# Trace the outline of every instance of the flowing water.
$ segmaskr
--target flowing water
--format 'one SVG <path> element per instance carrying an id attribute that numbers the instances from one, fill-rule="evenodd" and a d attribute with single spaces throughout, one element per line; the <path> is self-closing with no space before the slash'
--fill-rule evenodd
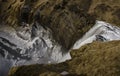
<path id="1" fill-rule="evenodd" d="M 101 21 L 96 21 L 96 23 L 84 36 L 77 41 L 76 42 L 73 47 L 73 49 L 77 49 L 84 45 L 88 43 L 90 43 L 94 41 L 109 41 L 116 40 L 120 40 L 120 28 L 116 26 L 114 26 L 108 23 Z"/>
<path id="2" fill-rule="evenodd" d="M 37 23 L 33 23 L 34 26 L 28 27 L 27 26 L 23 28 L 24 27 L 19 28 L 15 30 L 15 29 L 9 26 L 1 25 L 0 32 L 0 68 L 0 76 L 3 75 L 8 72 L 8 69 L 13 66 L 27 65 L 34 64 L 40 64 L 57 63 L 63 62 L 66 60 L 71 59 L 70 53 L 69 52 L 64 54 L 61 52 L 65 50 L 66 49 L 63 49 L 61 45 L 60 45 L 52 38 L 52 34 L 48 27 L 47 29 L 46 29 L 41 26 Z M 94 41 L 105 41 L 120 40 L 120 28 L 119 28 L 116 26 L 112 26 L 111 24 L 100 21 L 96 21 L 96 24 L 81 38 L 75 43 L 72 49 L 77 49 L 84 45 L 88 43 L 90 43 Z M 4 72 L 2 72 L 3 70 Z M 1 73 L 5 73 L 3 74 Z"/>
<path id="3" fill-rule="evenodd" d="M 13 30 L 15 29 L 9 27 L 5 27 L 1 28 L 0 37 L 0 48 L 1 52 L 0 52 L 2 56 L 6 59 L 8 59 L 12 61 L 13 62 L 13 66 L 25 65 L 38 63 L 39 64 L 55 63 L 62 62 L 66 60 L 66 59 L 70 59 L 70 55 L 69 54 L 65 54 L 63 55 L 61 51 L 61 50 L 65 50 L 54 40 L 53 39 L 51 33 L 48 28 L 46 31 L 43 27 L 36 23 L 35 26 L 31 27 L 20 28 L 16 30 Z"/>

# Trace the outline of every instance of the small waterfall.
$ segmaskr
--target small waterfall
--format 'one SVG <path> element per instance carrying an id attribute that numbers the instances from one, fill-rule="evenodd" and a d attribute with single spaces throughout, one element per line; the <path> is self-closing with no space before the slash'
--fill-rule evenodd
<path id="1" fill-rule="evenodd" d="M 8 26 L 3 26 L 0 30 L 0 51 L 1 49 L 0 53 L 3 57 L 4 58 L 9 60 L 13 62 L 13 66 L 25 65 L 34 64 L 39 64 L 56 63 L 62 62 L 64 61 L 71 58 L 70 54 L 68 53 L 64 54 L 60 51 L 62 50 L 66 50 L 62 48 L 62 46 L 57 43 L 52 37 L 52 35 L 49 29 L 47 27 L 47 30 L 45 29 L 37 23 L 36 23 L 32 25 L 35 25 L 31 27 L 26 27 L 22 28 L 22 27 L 16 30 Z"/>
<path id="2" fill-rule="evenodd" d="M 15 30 L 15 29 L 9 26 L 3 25 L 1 25 L 0 32 L 0 76 L 7 76 L 3 74 L 7 74 L 10 68 L 13 66 L 27 65 L 34 64 L 43 64 L 54 63 L 58 63 L 63 62 L 69 59 L 71 59 L 70 53 L 69 52 L 64 54 L 61 52 L 65 50 L 66 49 L 63 49 L 61 45 L 60 45 L 53 39 L 52 34 L 49 28 L 46 28 L 46 29 L 38 24 L 39 23 L 34 23 L 33 26 L 29 27 L 28 26 L 23 28 L 24 27 L 19 28 Z M 72 48 L 73 49 L 77 49 L 84 45 L 88 43 L 90 43 L 94 41 L 105 41 L 120 40 L 120 28 L 116 26 L 112 26 L 111 24 L 101 21 L 96 21 L 96 24 L 81 38 L 77 41 L 76 42 Z"/>
<path id="3" fill-rule="evenodd" d="M 73 49 L 78 49 L 82 46 L 88 43 L 90 43 L 94 41 L 109 41 L 116 40 L 120 40 L 120 28 L 116 26 L 114 26 L 108 23 L 101 21 L 96 21 L 96 23 L 84 36 L 77 41 L 76 42 L 73 47 Z"/>

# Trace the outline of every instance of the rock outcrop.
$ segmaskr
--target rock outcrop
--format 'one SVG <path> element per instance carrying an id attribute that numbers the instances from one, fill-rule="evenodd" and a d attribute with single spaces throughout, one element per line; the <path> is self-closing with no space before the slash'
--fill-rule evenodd
<path id="1" fill-rule="evenodd" d="M 4 19 L 4 22 L 9 24 L 10 25 L 14 26 L 25 25 L 22 23 L 28 24 L 30 25 L 36 21 L 40 23 L 43 27 L 47 27 L 51 28 L 52 32 L 53 32 L 53 36 L 55 39 L 57 41 L 65 48 L 68 50 L 74 43 L 78 38 L 82 37 L 85 32 L 89 30 L 92 25 L 94 24 L 95 20 L 95 18 L 99 20 L 105 21 L 116 25 L 120 25 L 119 20 L 120 20 L 119 15 L 120 17 L 120 2 L 119 0 L 113 1 L 115 0 L 105 0 L 107 1 L 101 0 L 68 0 L 28 0 L 5 0 L 7 1 L 2 0 L 0 3 L 1 8 L 0 9 L 0 15 L 1 19 L 0 21 L 3 21 Z"/>
<path id="2" fill-rule="evenodd" d="M 119 23 L 120 17 L 120 0 L 104 0 L 106 1 L 102 0 L 92 0 L 92 3 L 89 10 L 89 13 L 94 15 L 98 21 L 99 20 L 100 20 L 108 22 L 116 25 L 120 25 L 120 21 Z"/>
<path id="3" fill-rule="evenodd" d="M 80 38 L 95 24 L 95 20 L 100 20 L 108 22 L 119 26 L 120 24 L 120 0 L 0 0 L 0 23 L 6 25 L 12 26 L 15 30 L 16 32 L 18 28 L 23 28 L 26 26 L 31 27 L 36 22 L 45 29 L 49 28 L 52 33 L 53 38 L 65 49 L 68 50 L 74 45 L 75 41 L 76 41 Z M 30 76 L 28 75 L 35 76 L 39 76 L 37 75 L 43 76 L 50 74 L 48 75 L 54 76 L 66 74 L 66 76 L 115 76 L 119 76 L 120 74 L 119 61 L 120 63 L 120 51 L 119 53 L 120 45 L 120 41 L 114 41 L 110 42 L 95 42 L 91 44 L 86 45 L 77 50 L 71 51 L 72 58 L 73 59 L 59 64 L 38 65 L 22 66 L 17 68 L 13 68 L 11 71 L 10 76 Z M 65 52 L 67 51 L 62 51 Z"/>
<path id="4" fill-rule="evenodd" d="M 9 24 L 10 25 L 15 27 L 21 25 L 28 24 L 30 25 L 36 21 L 40 23 L 43 27 L 47 27 L 51 28 L 54 37 L 56 41 L 58 41 L 64 48 L 69 49 L 71 49 L 70 48 L 78 38 L 82 37 L 83 34 L 94 24 L 95 20 L 95 19 L 105 21 L 116 25 L 120 25 L 120 21 L 119 23 L 120 17 L 120 2 L 119 0 L 113 1 L 115 0 L 105 0 L 107 1 L 101 0 L 62 0 L 1 0 L 0 3 L 0 15 L 1 19 L 0 22 L 4 22 Z"/>
<path id="5" fill-rule="evenodd" d="M 32 25 L 30 24 L 37 22 L 41 24 L 41 26 L 50 28 L 52 31 L 53 36 L 56 41 L 66 49 L 68 50 L 72 47 L 76 40 L 77 40 L 85 34 L 95 23 L 95 18 L 89 14 L 87 13 L 90 7 L 91 1 L 93 0 L 79 0 L 81 1 L 75 0 L 77 1 L 69 0 L 70 1 L 66 0 L 30 0 L 10 0 L 6 2 L 0 2 L 1 4 L 1 9 L 0 14 L 2 21 L 3 23 L 6 23 L 10 25 L 15 27 L 27 25 L 26 24 Z"/>
<path id="6" fill-rule="evenodd" d="M 113 41 L 109 42 L 94 42 L 86 45 L 77 50 L 75 50 L 71 51 L 71 53 L 72 59 L 68 61 L 62 63 L 56 64 L 41 65 L 37 65 L 23 66 L 15 68 L 12 69 L 9 76 L 30 76 L 28 75 L 35 76 L 66 76 L 119 76 L 120 74 L 120 56 L 120 50 L 119 52 L 120 46 L 120 41 Z M 64 74 L 66 75 L 63 75 Z"/>

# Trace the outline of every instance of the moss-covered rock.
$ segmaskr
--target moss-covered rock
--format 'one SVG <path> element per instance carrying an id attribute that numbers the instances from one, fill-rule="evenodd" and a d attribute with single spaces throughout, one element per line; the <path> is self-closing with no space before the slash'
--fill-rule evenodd
<path id="1" fill-rule="evenodd" d="M 12 68 L 9 76 L 54 76 L 52 75 L 58 76 L 62 76 L 62 72 L 67 72 L 66 76 L 119 76 L 120 74 L 120 45 L 120 41 L 113 41 L 109 42 L 94 42 L 81 47 L 81 48 L 77 50 L 73 50 L 71 51 L 72 59 L 68 61 L 62 63 L 56 64 L 37 65 L 23 66 L 17 68 L 15 72 L 14 67 L 13 70 Z"/>
<path id="2" fill-rule="evenodd" d="M 77 1 L 69 0 L 70 1 L 66 0 L 14 0 L 12 1 L 10 0 L 6 2 L 0 2 L 2 4 L 1 7 L 1 14 L 0 12 L 1 20 L 5 20 L 1 22 L 4 22 L 12 26 L 17 26 L 22 25 L 23 22 L 30 25 L 36 22 L 36 21 L 41 25 L 44 27 L 47 27 L 51 29 L 53 34 L 54 39 L 66 49 L 69 50 L 73 45 L 75 42 L 77 40 L 83 36 L 95 23 L 95 18 L 89 14 L 87 13 L 89 8 L 90 8 L 90 3 L 91 5 L 92 0 L 75 0 Z M 7 12 L 4 12 L 5 11 Z"/>
<path id="3" fill-rule="evenodd" d="M 92 0 L 92 3 L 89 10 L 89 13 L 94 14 L 92 15 L 96 16 L 97 20 L 99 20 L 106 21 L 106 22 L 114 24 L 120 26 L 120 21 L 119 23 L 120 17 L 120 0 L 114 0 L 116 1 L 112 0 Z"/>
<path id="4" fill-rule="evenodd" d="M 66 49 L 68 50 L 74 43 L 77 40 L 87 31 L 94 25 L 95 21 L 95 19 L 105 21 L 116 25 L 120 25 L 120 4 L 119 6 L 120 2 L 119 0 L 113 1 L 115 0 L 105 0 L 107 1 L 101 0 L 10 0 L 4 1 L 0 1 L 0 15 L 1 19 L 0 21 L 1 23 L 4 19 L 4 22 L 9 24 L 10 25 L 14 26 L 18 26 L 22 24 L 22 22 L 24 22 L 30 25 L 35 22 L 37 21 L 38 22 L 44 27 L 48 27 L 52 29 L 54 39 Z"/>
<path id="5" fill-rule="evenodd" d="M 51 29 L 53 34 L 54 39 L 66 49 L 70 49 L 74 42 L 80 38 L 93 26 L 95 22 L 95 18 L 98 20 L 102 20 L 116 25 L 120 25 L 120 0 L 69 0 L 0 0 L 0 23 L 3 23 L 16 27 L 20 26 L 22 22 L 26 22 L 25 23 L 30 25 L 35 22 L 37 21 L 38 23 L 44 27 L 47 27 Z M 119 76 L 120 70 L 120 62 L 119 58 L 120 54 L 119 50 L 120 48 L 120 41 L 115 41 L 111 42 L 107 42 L 105 43 L 99 42 L 95 42 L 91 44 L 86 45 L 77 50 L 71 51 L 72 59 L 63 63 L 57 64 L 42 65 L 38 65 L 22 66 L 17 68 L 13 68 L 10 73 L 10 76 L 46 76 L 44 75 L 51 76 L 57 76 L 61 75 L 61 73 L 65 71 L 69 73 L 68 76 L 72 75 L 73 76 Z"/>

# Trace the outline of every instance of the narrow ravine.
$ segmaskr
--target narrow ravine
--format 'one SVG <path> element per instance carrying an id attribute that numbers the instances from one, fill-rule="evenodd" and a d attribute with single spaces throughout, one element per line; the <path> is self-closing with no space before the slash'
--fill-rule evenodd
<path id="1" fill-rule="evenodd" d="M 2 26 L 2 28 L 0 30 L 0 54 L 2 57 L 2 59 L 0 59 L 0 63 L 1 61 L 2 63 L 0 70 L 4 70 L 3 69 L 6 71 L 7 70 L 11 67 L 16 66 L 26 65 L 35 64 L 50 64 L 63 62 L 67 60 L 71 59 L 70 53 L 70 50 L 66 53 L 61 52 L 64 50 L 64 51 L 66 50 L 54 40 L 51 34 L 51 32 L 48 28 L 46 29 L 45 29 L 37 23 L 32 27 L 26 27 L 30 29 L 22 29 L 21 31 L 21 28 L 17 30 L 13 29 L 12 27 L 6 26 Z M 73 48 L 71 48 L 72 50 L 77 49 L 78 49 L 82 46 L 88 43 L 92 43 L 94 41 L 103 41 L 101 42 L 116 40 L 120 40 L 120 28 L 116 26 L 112 26 L 111 24 L 101 21 L 96 21 L 96 23 L 88 32 L 74 44 Z M 7 67 L 5 66 L 4 63 L 11 66 Z M 7 30 L 10 29 L 12 30 Z"/>

